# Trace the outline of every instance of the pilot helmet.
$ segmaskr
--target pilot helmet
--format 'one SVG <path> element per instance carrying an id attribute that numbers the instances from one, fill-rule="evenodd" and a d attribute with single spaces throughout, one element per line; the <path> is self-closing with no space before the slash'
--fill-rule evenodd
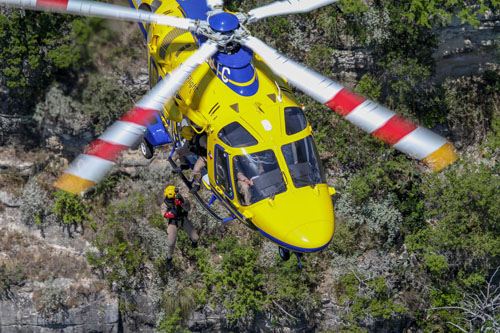
<path id="1" fill-rule="evenodd" d="M 167 198 L 171 199 L 175 197 L 175 195 L 178 191 L 178 190 L 175 186 L 171 185 L 167 187 L 166 188 L 164 192 L 164 196 Z"/>
<path id="2" fill-rule="evenodd" d="M 195 133 L 192 127 L 190 126 L 183 126 L 181 129 L 181 136 L 185 138 L 187 140 L 191 140 L 194 136 Z"/>

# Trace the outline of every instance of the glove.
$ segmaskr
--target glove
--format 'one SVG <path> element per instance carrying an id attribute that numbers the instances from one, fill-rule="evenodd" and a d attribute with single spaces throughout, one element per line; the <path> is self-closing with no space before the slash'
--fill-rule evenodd
<path id="1" fill-rule="evenodd" d="M 166 218 L 175 218 L 175 213 L 174 215 L 173 211 L 169 211 L 165 213 L 164 216 Z"/>
<path id="2" fill-rule="evenodd" d="M 184 203 L 183 202 L 177 199 L 175 199 L 174 202 L 175 205 L 180 206 Z"/>

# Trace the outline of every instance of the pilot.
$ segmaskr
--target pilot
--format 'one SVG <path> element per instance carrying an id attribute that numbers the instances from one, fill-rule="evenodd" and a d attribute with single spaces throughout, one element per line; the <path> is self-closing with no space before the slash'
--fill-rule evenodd
<path id="1" fill-rule="evenodd" d="M 250 187 L 254 185 L 253 180 L 248 178 L 246 172 L 245 174 L 245 169 L 242 165 L 240 159 L 245 157 L 237 156 L 234 160 L 234 165 L 236 173 L 237 183 L 239 190 L 243 197 L 244 205 L 248 206 L 252 203 L 251 200 L 251 194 Z"/>
<path id="2" fill-rule="evenodd" d="M 181 135 L 187 140 L 180 149 L 175 152 L 173 159 L 181 162 L 180 169 L 183 170 L 189 169 L 185 158 L 190 152 L 199 156 L 193 168 L 193 185 L 190 191 L 191 193 L 195 193 L 200 189 L 201 183 L 201 170 L 206 166 L 207 158 L 207 137 L 206 133 L 196 134 L 194 130 L 191 126 L 183 126 L 181 129 Z M 179 169 L 174 171 L 180 171 Z"/>
<path id="3" fill-rule="evenodd" d="M 162 212 L 164 217 L 168 219 L 168 225 L 167 229 L 168 237 L 168 246 L 167 269 L 170 269 L 172 265 L 172 257 L 176 242 L 178 228 L 180 228 L 187 232 L 192 242 L 192 247 L 196 249 L 199 237 L 192 223 L 187 216 L 190 209 L 190 204 L 188 200 L 184 199 L 175 186 L 171 185 L 164 190 L 164 201 L 162 205 Z"/>

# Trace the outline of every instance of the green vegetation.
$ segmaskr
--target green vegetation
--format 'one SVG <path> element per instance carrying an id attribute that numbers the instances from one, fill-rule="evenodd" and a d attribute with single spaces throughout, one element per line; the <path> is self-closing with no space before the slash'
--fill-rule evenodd
<path id="1" fill-rule="evenodd" d="M 144 213 L 144 209 L 145 197 L 138 197 L 133 201 L 124 201 L 108 207 L 104 219 L 105 223 L 98 229 L 93 244 L 98 249 L 97 253 L 91 252 L 87 253 L 87 258 L 90 263 L 99 269 L 104 277 L 110 285 L 115 284 L 117 288 L 125 290 L 132 287 L 142 280 L 143 267 L 146 259 L 146 253 L 142 247 L 141 240 L 127 231 L 127 227 L 131 221 L 134 221 L 135 216 L 139 216 Z"/>
<path id="2" fill-rule="evenodd" d="M 87 217 L 86 208 L 82 202 L 80 197 L 64 191 L 58 191 L 55 195 L 56 199 L 52 212 L 65 224 L 70 225 L 74 225 L 81 224 Z"/>
<path id="3" fill-rule="evenodd" d="M 156 313 L 158 332 L 188 332 L 186 325 L 194 310 L 204 314 L 214 310 L 225 315 L 224 330 L 245 331 L 256 329 L 255 322 L 263 317 L 273 329 L 322 330 L 353 332 L 400 331 L 459 332 L 457 325 L 468 331 L 480 331 L 479 319 L 463 313 L 470 295 L 486 294 L 500 261 L 500 180 L 499 176 L 500 118 L 500 61 L 476 76 L 436 82 L 434 53 L 440 41 L 435 29 L 455 16 L 476 26 L 478 15 L 488 10 L 499 12 L 500 1 L 478 1 L 472 8 L 464 1 L 378 1 L 344 0 L 338 3 L 343 12 L 330 5 L 308 14 L 269 18 L 248 28 L 291 58 L 344 83 L 351 89 L 445 135 L 459 147 L 460 161 L 434 175 L 420 162 L 412 160 L 366 134 L 306 96 L 297 94 L 298 103 L 304 103 L 330 182 L 341 193 L 335 202 L 336 230 L 332 244 L 321 253 L 301 256 L 303 268 L 299 270 L 295 256 L 285 263 L 278 257 L 276 247 L 238 224 L 217 225 L 194 206 L 193 219 L 202 237 L 198 249 L 192 249 L 188 235 L 180 231 L 171 271 L 166 270 L 167 237 L 164 218 L 160 215 L 160 188 L 173 180 L 163 166 L 139 169 L 137 176 L 120 170 L 105 179 L 83 198 L 62 192 L 52 193 L 48 182 L 35 176 L 29 179 L 21 192 L 21 220 L 29 226 L 35 223 L 41 227 L 55 218 L 66 226 L 81 225 L 84 236 L 96 249 L 86 254 L 88 261 L 120 299 L 119 312 L 128 314 L 141 310 L 134 297 L 148 288 Z M 92 129 L 98 134 L 138 99 L 121 82 L 128 68 L 120 67 L 140 57 L 129 45 L 119 42 L 120 34 L 109 30 L 105 20 L 77 18 L 12 10 L 0 17 L 0 77 L 19 103 L 18 109 L 28 114 L 47 88 L 55 84 L 66 98 L 82 106 L 69 108 L 96 126 Z M 22 242 L 14 234 L 1 240 L 7 250 L 23 245 L 14 259 L 24 265 L 0 262 L 0 298 L 27 281 L 44 281 L 54 272 L 62 276 L 61 256 L 50 257 L 51 263 L 44 271 L 28 265 L 30 239 Z M 64 289 L 51 285 L 33 291 L 38 311 L 49 316 L 68 307 Z M 371 55 L 355 76 L 344 76 L 343 70 L 359 52 Z M 227 1 L 229 10 L 246 10 L 269 0 Z M 339 312 L 338 321 L 325 329 L 319 326 L 332 315 Z M 72 267 L 71 278 L 88 268 L 81 263 Z M 500 314 L 494 311 L 484 327 L 493 327 Z M 2 178 L 7 187 L 21 177 L 14 176 Z M 70 112 L 62 107 L 56 118 Z"/>
<path id="4" fill-rule="evenodd" d="M 404 306 L 395 301 L 394 296 L 383 278 L 379 276 L 375 277 L 365 277 L 353 271 L 352 273 L 343 277 L 340 281 L 337 290 L 340 296 L 340 304 L 346 308 L 343 317 L 344 324 L 343 329 L 349 329 L 350 332 L 359 331 L 368 331 L 362 328 L 358 324 L 368 317 L 390 319 L 396 316 L 403 315 L 407 310 Z"/>
<path id="5" fill-rule="evenodd" d="M 0 264 L 0 299 L 2 299 L 6 296 L 8 297 L 11 292 L 11 288 L 13 287 L 22 285 L 25 279 L 25 276 L 22 271 L 22 267 L 19 265 L 14 268 L 16 269 L 9 269 L 6 264 Z"/>

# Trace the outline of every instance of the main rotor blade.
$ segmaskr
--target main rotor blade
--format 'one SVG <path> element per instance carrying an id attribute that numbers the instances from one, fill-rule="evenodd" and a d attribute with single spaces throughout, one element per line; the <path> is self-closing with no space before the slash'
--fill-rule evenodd
<path id="1" fill-rule="evenodd" d="M 224 1 L 222 0 L 206 0 L 207 7 L 208 7 L 212 10 L 218 9 L 222 9 L 223 7 Z"/>
<path id="2" fill-rule="evenodd" d="M 192 31 L 196 30 L 196 23 L 194 20 L 165 15 L 154 14 L 149 12 L 100 2 L 72 0 L 0 0 L 0 4 L 5 4 L 12 7 L 32 9 L 42 11 L 66 13 L 85 16 L 106 18 L 111 19 L 127 21 L 153 23 L 174 27 L 181 29 Z"/>
<path id="3" fill-rule="evenodd" d="M 254 22 L 263 18 L 273 16 L 308 12 L 320 7 L 325 6 L 332 3 L 338 2 L 340 0 L 284 0 L 282 1 L 277 1 L 267 5 L 253 9 L 248 12 L 249 19 L 248 20 L 249 23 Z"/>
<path id="4" fill-rule="evenodd" d="M 275 73 L 287 79 L 291 84 L 321 103 L 327 106 L 350 122 L 409 156 L 421 160 L 436 171 L 442 169 L 456 160 L 455 147 L 444 138 L 425 128 L 417 125 L 382 106 L 370 100 L 355 94 L 339 84 L 287 58 L 257 38 L 249 36 L 243 39 L 242 43 L 257 53 L 270 67 Z"/>
<path id="5" fill-rule="evenodd" d="M 97 139 L 90 144 L 85 151 L 75 159 L 64 173 L 53 185 L 58 188 L 74 194 L 82 193 L 104 178 L 122 152 L 132 146 L 136 145 L 144 136 L 147 122 L 154 117 L 157 113 L 162 111 L 163 106 L 176 92 L 195 69 L 218 51 L 215 43 L 208 41 L 201 46 L 195 53 L 178 67 L 166 78 L 160 82 L 149 92 L 127 113 L 112 125 Z"/>

